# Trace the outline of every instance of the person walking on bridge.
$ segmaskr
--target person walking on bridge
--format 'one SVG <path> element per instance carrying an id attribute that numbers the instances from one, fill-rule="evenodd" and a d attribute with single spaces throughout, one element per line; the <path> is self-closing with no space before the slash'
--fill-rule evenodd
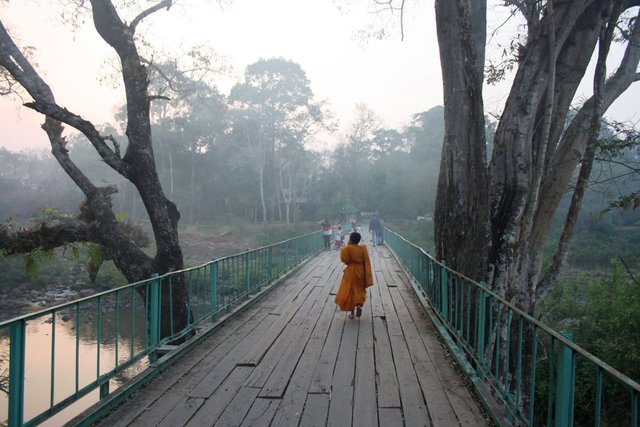
<path id="1" fill-rule="evenodd" d="M 342 271 L 344 273 L 335 301 L 342 311 L 349 311 L 349 320 L 362 315 L 362 308 L 366 299 L 366 288 L 373 285 L 373 279 L 370 261 L 366 245 L 359 245 L 362 236 L 356 232 L 350 234 L 348 243 L 340 252 L 340 259 L 347 267 Z"/>
<path id="2" fill-rule="evenodd" d="M 381 224 L 380 220 L 377 215 L 378 214 L 373 214 L 370 220 L 369 225 L 369 232 L 371 233 L 373 246 L 381 243 Z"/>

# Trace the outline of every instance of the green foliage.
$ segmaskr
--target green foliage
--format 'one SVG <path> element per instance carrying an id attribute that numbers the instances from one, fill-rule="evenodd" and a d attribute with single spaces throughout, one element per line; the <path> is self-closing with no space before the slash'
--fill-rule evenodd
<path id="1" fill-rule="evenodd" d="M 637 379 L 640 375 L 640 285 L 629 277 L 618 261 L 614 263 L 613 269 L 609 272 L 598 275 L 586 274 L 561 282 L 550 293 L 539 308 L 544 321 L 554 329 L 570 331 L 576 343 L 629 377 Z M 576 403 L 581 407 L 590 406 L 595 395 L 596 377 L 595 369 L 579 362 L 576 374 Z M 612 425 L 618 425 L 617 412 L 629 413 L 625 411 L 615 411 L 616 407 L 621 409 L 629 403 L 627 390 L 610 385 L 605 388 L 605 416 Z M 577 414 L 576 423 L 580 425 L 593 425 L 592 414 Z M 541 384 L 540 392 L 545 391 L 545 385 Z"/>
<path id="2" fill-rule="evenodd" d="M 52 260 L 56 257 L 55 250 L 51 249 L 46 250 L 38 248 L 28 253 L 23 255 L 24 269 L 28 277 L 33 278 L 36 276 L 38 267 L 43 261 L 48 261 Z"/>
<path id="3" fill-rule="evenodd" d="M 391 229 L 427 252 L 433 254 L 434 248 L 434 234 L 433 221 L 413 221 L 393 220 L 385 222 L 385 227 Z"/>
<path id="4" fill-rule="evenodd" d="M 585 211 L 580 215 L 566 260 L 566 266 L 570 268 L 607 268 L 612 258 L 622 257 L 631 266 L 640 267 L 640 225 L 624 225 L 635 222 L 634 212 L 623 213 L 613 212 L 606 215 L 599 215 L 591 213 L 598 210 L 598 206 L 585 206 Z M 545 245 L 545 265 L 549 264 L 556 248 L 555 246 L 560 234 L 563 219 L 563 212 L 559 212 Z M 640 216 L 640 212 L 636 213 Z"/>
<path id="5" fill-rule="evenodd" d="M 94 265 L 98 265 L 102 264 L 103 260 L 103 251 L 101 245 L 93 244 L 86 244 L 88 258 L 89 262 L 93 263 Z"/>
<path id="6" fill-rule="evenodd" d="M 61 212 L 57 209 L 53 207 L 45 206 L 41 207 L 39 211 L 31 216 L 31 224 L 50 223 L 62 219 L 69 218 L 69 215 Z"/>

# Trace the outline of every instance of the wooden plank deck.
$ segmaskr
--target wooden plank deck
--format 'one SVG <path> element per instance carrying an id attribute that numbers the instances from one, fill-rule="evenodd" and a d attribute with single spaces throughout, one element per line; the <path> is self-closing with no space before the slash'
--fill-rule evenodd
<path id="1" fill-rule="evenodd" d="M 375 285 L 370 288 L 361 319 L 350 320 L 332 303 L 341 278 L 342 265 L 335 250 L 324 252 L 290 276 L 259 303 L 239 314 L 100 422 L 101 426 L 375 426 L 482 426 L 487 424 L 476 402 L 453 366 L 451 359 L 437 338 L 435 330 L 397 263 L 384 246 L 370 248 Z"/>

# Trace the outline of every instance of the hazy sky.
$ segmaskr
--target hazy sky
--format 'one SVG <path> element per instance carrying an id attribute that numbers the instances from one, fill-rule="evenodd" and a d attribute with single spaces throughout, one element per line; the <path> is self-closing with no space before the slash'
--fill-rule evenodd
<path id="1" fill-rule="evenodd" d="M 326 100 L 339 119 L 343 131 L 347 130 L 353 117 L 354 103 L 365 103 L 379 115 L 386 126 L 399 127 L 409 122 L 411 115 L 442 104 L 442 89 L 432 0 L 407 2 L 404 42 L 400 40 L 398 27 L 386 27 L 391 34 L 384 40 L 369 39 L 365 45 L 359 39 L 358 32 L 376 20 L 370 9 L 372 2 L 367 0 L 340 1 L 336 0 L 237 0 L 221 9 L 216 1 L 185 0 L 182 6 L 154 14 L 140 30 L 150 35 L 146 38 L 161 49 L 168 50 L 198 44 L 207 44 L 229 59 L 234 69 L 234 77 L 218 80 L 220 91 L 227 94 L 232 84 L 240 79 L 246 66 L 261 58 L 282 57 L 298 62 L 306 72 L 317 99 Z M 48 1 L 15 0 L 0 8 L 0 18 L 21 45 L 35 47 L 34 59 L 60 104 L 97 124 L 111 121 L 115 108 L 123 103 L 123 89 L 102 81 L 112 55 L 110 48 L 97 35 L 90 21 L 74 33 L 60 23 L 58 2 Z M 0 145 L 13 150 L 48 147 L 46 136 L 39 126 L 43 118 L 20 105 L 19 100 L 0 99 Z M 640 93 L 636 89 L 613 107 L 612 113 L 622 120 L 639 120 L 635 100 Z M 488 89 L 485 94 L 486 110 L 500 112 L 506 90 L 505 85 Z M 326 138 L 323 143 L 329 146 L 336 142 Z M 490 19 L 497 17 L 497 11 L 490 11 Z"/>

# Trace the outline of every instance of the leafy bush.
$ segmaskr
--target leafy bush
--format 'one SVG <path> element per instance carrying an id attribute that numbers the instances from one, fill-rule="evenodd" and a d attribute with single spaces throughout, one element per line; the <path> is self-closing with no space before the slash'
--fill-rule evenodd
<path id="1" fill-rule="evenodd" d="M 390 220 L 385 223 L 385 227 L 390 229 L 399 234 L 412 243 L 429 253 L 434 255 L 434 225 L 433 221 L 398 220 Z"/>
<path id="2" fill-rule="evenodd" d="M 617 261 L 610 272 L 593 275 L 581 275 L 558 284 L 541 304 L 541 315 L 546 324 L 557 330 L 565 330 L 572 333 L 574 342 L 626 375 L 637 381 L 640 376 L 640 285 L 629 277 Z M 617 416 L 628 416 L 630 403 L 628 391 L 614 384 L 606 383 L 603 408 L 607 408 L 603 415 L 608 424 L 615 425 L 622 421 Z M 593 401 L 596 394 L 596 368 L 586 363 L 579 363 L 576 372 L 576 405 L 580 407 L 593 407 Z M 576 423 L 580 425 L 593 425 L 593 413 L 576 414 Z"/>

